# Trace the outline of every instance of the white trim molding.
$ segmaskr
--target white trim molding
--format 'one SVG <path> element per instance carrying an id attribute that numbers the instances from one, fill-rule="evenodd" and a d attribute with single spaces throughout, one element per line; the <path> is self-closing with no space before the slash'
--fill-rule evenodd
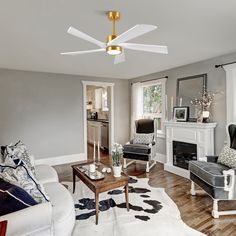
<path id="1" fill-rule="evenodd" d="M 111 148 L 114 143 L 114 85 L 116 84 L 107 82 L 88 81 L 87 81 L 82 81 L 83 87 L 83 106 L 84 124 L 84 128 L 83 126 L 84 134 L 84 152 L 87 157 L 87 124 L 86 126 L 87 120 L 87 113 L 86 96 L 86 92 L 87 86 L 91 85 L 92 86 L 106 86 L 111 88 L 111 98 L 110 105 L 109 110 L 110 108 L 109 114 L 110 112 L 109 123 L 109 150 L 111 153 Z"/>
<path id="2" fill-rule="evenodd" d="M 52 166 L 58 165 L 71 163 L 81 161 L 87 160 L 87 155 L 86 157 L 85 153 L 79 153 L 77 154 L 65 155 L 61 156 L 51 157 L 39 159 L 36 159 L 35 162 L 36 165 L 46 164 Z"/>
<path id="3" fill-rule="evenodd" d="M 156 161 L 164 164 L 165 162 L 166 164 L 166 155 L 160 153 L 156 153 L 156 155 L 154 159 Z"/>
<path id="4" fill-rule="evenodd" d="M 227 124 L 231 123 L 232 122 L 236 122 L 236 64 L 230 64 L 232 65 L 227 65 L 223 66 L 223 67 L 226 72 L 226 97 L 227 113 Z"/>

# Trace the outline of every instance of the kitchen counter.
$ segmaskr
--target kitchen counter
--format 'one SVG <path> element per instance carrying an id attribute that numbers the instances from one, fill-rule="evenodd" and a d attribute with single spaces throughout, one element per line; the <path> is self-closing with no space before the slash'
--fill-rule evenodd
<path id="1" fill-rule="evenodd" d="M 109 123 L 109 120 L 101 119 L 92 119 L 88 118 L 87 121 L 101 122 L 108 123 Z"/>

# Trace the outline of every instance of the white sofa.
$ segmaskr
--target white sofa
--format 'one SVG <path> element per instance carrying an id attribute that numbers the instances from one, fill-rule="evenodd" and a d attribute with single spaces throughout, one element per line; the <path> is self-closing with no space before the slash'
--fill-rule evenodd
<path id="1" fill-rule="evenodd" d="M 75 222 L 75 213 L 73 200 L 71 195 L 68 191 L 63 185 L 58 182 L 58 176 L 54 168 L 47 165 L 36 165 L 36 176 L 38 180 L 42 183 L 47 193 L 50 198 L 50 202 L 44 203 L 29 207 L 25 209 L 12 213 L 5 215 L 0 217 L 0 221 L 6 220 L 8 221 L 7 230 L 7 236 L 21 236 L 25 235 L 40 236 L 46 236 L 50 235 L 57 236 L 71 236 Z"/>

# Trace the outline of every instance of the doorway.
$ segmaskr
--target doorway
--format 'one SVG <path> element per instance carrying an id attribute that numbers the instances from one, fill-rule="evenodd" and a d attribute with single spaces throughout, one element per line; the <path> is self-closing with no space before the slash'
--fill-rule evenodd
<path id="1" fill-rule="evenodd" d="M 111 152 L 111 148 L 114 141 L 114 84 L 112 83 L 101 82 L 89 81 L 82 81 L 83 85 L 83 102 L 84 124 L 84 152 L 88 160 L 89 159 L 95 159 L 96 160 L 103 155 L 107 153 L 107 155 Z"/>

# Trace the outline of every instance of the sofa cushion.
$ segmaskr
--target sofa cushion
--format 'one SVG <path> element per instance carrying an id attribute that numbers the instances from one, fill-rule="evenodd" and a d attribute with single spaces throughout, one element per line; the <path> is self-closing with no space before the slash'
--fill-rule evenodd
<path id="1" fill-rule="evenodd" d="M 18 186 L 22 188 L 26 191 L 34 198 L 36 202 L 40 203 L 45 202 L 50 200 L 44 190 L 43 186 L 36 180 L 33 174 L 27 167 L 23 160 L 17 159 L 12 159 L 7 157 L 5 160 L 4 164 L 0 164 L 0 177 L 7 181 Z"/>
<path id="2" fill-rule="evenodd" d="M 2 179 L 0 177 L 0 216 L 8 214 L 28 207 L 31 206 L 38 204 L 25 190 Z"/>
<path id="3" fill-rule="evenodd" d="M 123 146 L 123 152 L 126 153 L 142 154 L 146 154 L 147 155 L 151 153 L 151 148 L 149 146 L 140 144 L 127 144 Z"/>
<path id="4" fill-rule="evenodd" d="M 225 145 L 222 150 L 220 154 L 219 155 L 218 159 L 218 163 L 220 163 L 234 169 L 236 169 L 236 150 L 231 148 L 227 145 Z"/>
<path id="5" fill-rule="evenodd" d="M 60 236 L 69 235 L 70 235 L 72 230 L 75 223 L 75 211 L 74 206 L 73 199 L 71 195 L 67 189 L 61 184 L 56 182 L 52 183 L 48 183 L 44 184 L 44 187 L 46 191 L 50 198 L 50 201 L 53 207 L 52 210 L 53 225 L 54 235 Z"/>
<path id="6" fill-rule="evenodd" d="M 43 184 L 51 182 L 58 182 L 59 180 L 58 181 L 58 176 L 56 170 L 52 167 L 48 165 L 36 165 L 35 168 L 35 172 L 37 180 L 38 180 Z"/>
<path id="7" fill-rule="evenodd" d="M 223 171 L 229 169 L 228 167 L 218 163 L 212 163 L 200 161 L 190 161 L 189 164 L 189 168 L 190 172 L 208 184 L 214 187 L 224 187 L 224 178 Z"/>

